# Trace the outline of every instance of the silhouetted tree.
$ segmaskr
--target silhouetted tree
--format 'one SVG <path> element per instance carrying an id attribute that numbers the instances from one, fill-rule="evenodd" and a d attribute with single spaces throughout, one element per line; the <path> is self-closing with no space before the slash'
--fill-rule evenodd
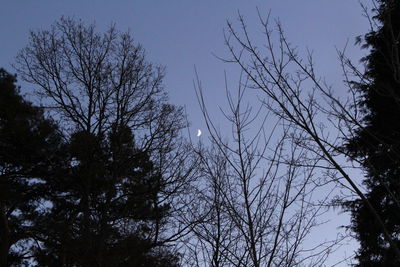
<path id="1" fill-rule="evenodd" d="M 391 0 L 379 0 L 372 20 L 378 25 L 376 29 L 372 29 L 365 37 L 365 43 L 363 47 L 370 49 L 370 54 L 363 59 L 367 67 L 362 82 L 354 84 L 362 94 L 358 103 L 362 108 L 364 116 L 362 120 L 363 125 L 356 130 L 355 135 L 349 142 L 347 148 L 352 158 L 360 161 L 367 174 L 364 182 L 367 188 L 366 196 L 383 220 L 388 231 L 398 246 L 400 245 L 400 182 L 399 178 L 400 170 L 400 56 L 400 2 Z M 357 257 L 359 266 L 400 266 L 400 258 L 396 255 L 391 246 L 383 237 L 383 231 L 364 202 L 360 200 L 355 200 L 347 204 L 352 213 L 352 228 L 361 244 Z"/>
<path id="2" fill-rule="evenodd" d="M 107 137 L 101 137 L 82 131 L 72 134 L 67 149 L 69 157 L 69 166 L 64 176 L 57 176 L 49 183 L 48 200 L 51 204 L 51 208 L 38 219 L 36 224 L 41 226 L 36 234 L 41 244 L 35 248 L 34 256 L 40 266 L 150 266 L 174 266 L 177 258 L 167 254 L 167 250 L 158 251 L 159 245 L 152 238 L 152 226 L 156 221 L 160 221 L 165 217 L 168 206 L 157 205 L 162 182 L 160 174 L 156 172 L 146 152 L 138 150 L 134 146 L 132 133 L 128 127 L 121 129 L 113 129 Z M 159 257 L 170 258 L 171 262 L 159 262 Z"/>
<path id="3" fill-rule="evenodd" d="M 49 208 L 38 221 L 44 231 L 37 233 L 39 242 L 34 251 L 40 266 L 176 266 L 177 253 L 165 246 L 174 241 L 189 228 L 179 220 L 179 215 L 187 209 L 183 200 L 183 193 L 190 184 L 194 162 L 190 161 L 190 153 L 179 133 L 185 125 L 182 109 L 167 103 L 167 97 L 162 85 L 164 71 L 162 67 L 152 65 L 146 61 L 142 47 L 135 44 L 129 33 L 119 33 L 113 25 L 104 34 L 96 33 L 94 25 L 85 25 L 80 21 L 64 18 L 53 24 L 50 30 L 31 32 L 29 45 L 17 55 L 17 68 L 24 80 L 39 85 L 38 93 L 45 98 L 45 102 L 51 114 L 58 118 L 68 141 L 66 145 L 69 160 L 62 175 L 58 175 L 49 185 Z M 160 259 L 170 259 L 166 263 Z"/>
<path id="4" fill-rule="evenodd" d="M 316 167 L 324 172 L 325 183 L 337 185 L 341 190 L 333 204 L 342 205 L 348 201 L 358 199 L 353 205 L 353 210 L 363 212 L 359 217 L 363 222 L 354 217 L 353 226 L 355 230 L 364 232 L 358 238 L 370 244 L 361 244 L 362 249 L 366 247 L 365 256 L 374 261 L 378 261 L 390 256 L 393 264 L 400 258 L 398 223 L 399 194 L 397 181 L 398 135 L 399 102 L 397 84 L 399 80 L 398 25 L 398 1 L 377 1 L 380 5 L 377 19 L 385 25 L 377 31 L 367 35 L 367 46 L 372 47 L 372 53 L 367 59 L 369 65 L 366 76 L 346 57 L 344 51 L 338 51 L 344 78 L 344 87 L 348 90 L 347 95 L 338 96 L 335 90 L 319 75 L 311 51 L 306 51 L 304 58 L 299 50 L 289 42 L 279 21 L 272 27 L 268 16 L 266 19 L 259 15 L 265 41 L 258 46 L 252 38 L 243 17 L 239 15 L 239 29 L 229 22 L 225 38 L 231 56 L 225 61 L 238 65 L 250 81 L 249 87 L 260 92 L 263 106 L 289 126 L 288 135 L 293 143 L 306 150 L 305 159 L 314 159 L 320 162 Z M 367 178 L 367 187 L 363 186 L 357 176 L 361 175 L 361 167 L 368 169 L 368 176 L 373 175 L 373 179 Z M 345 155 L 353 160 L 348 165 L 344 160 Z M 309 166 L 306 162 L 294 163 L 294 165 Z M 347 149 L 346 145 L 348 140 L 353 140 Z M 379 79 L 374 83 L 375 74 Z M 360 96 L 363 104 L 359 105 Z M 368 225 L 373 227 L 370 231 Z M 378 189 L 373 192 L 372 188 Z"/>
<path id="5" fill-rule="evenodd" d="M 250 83 L 240 80 L 237 91 L 227 89 L 226 94 L 229 109 L 222 111 L 231 130 L 231 135 L 225 137 L 218 130 L 206 108 L 204 95 L 200 83 L 196 86 L 199 103 L 209 131 L 211 141 L 208 148 L 198 146 L 200 172 L 201 179 L 196 192 L 198 200 L 193 205 L 187 216 L 196 218 L 196 223 L 191 227 L 193 236 L 188 240 L 186 257 L 190 266 L 231 267 L 292 266 L 321 266 L 340 241 L 340 237 L 329 240 L 315 240 L 312 245 L 305 243 L 310 234 L 323 223 L 320 216 L 326 212 L 326 206 L 329 194 L 318 202 L 312 197 L 320 190 L 321 179 L 316 167 L 319 163 L 319 159 L 307 158 L 307 151 L 292 141 L 289 135 L 290 125 L 280 120 L 275 119 L 262 109 L 254 109 L 245 102 Z"/>
<path id="6" fill-rule="evenodd" d="M 16 85 L 16 77 L 0 68 L 0 218 L 0 266 L 20 265 L 25 258 L 29 258 L 31 252 L 25 249 L 24 243 L 34 238 L 34 232 L 32 222 L 38 213 L 37 209 L 42 205 L 44 196 L 43 185 L 52 174 L 60 163 L 61 136 L 52 120 L 46 119 L 42 109 L 34 106 L 22 98 Z"/>

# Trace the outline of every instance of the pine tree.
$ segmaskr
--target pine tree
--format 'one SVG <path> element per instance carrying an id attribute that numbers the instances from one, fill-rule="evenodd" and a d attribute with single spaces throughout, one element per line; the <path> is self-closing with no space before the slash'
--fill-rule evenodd
<path id="1" fill-rule="evenodd" d="M 364 48 L 369 48 L 371 53 L 363 59 L 367 67 L 364 82 L 355 84 L 362 95 L 359 104 L 364 112 L 363 126 L 358 129 L 354 138 L 348 143 L 347 148 L 351 156 L 361 161 L 366 174 L 365 184 L 367 189 L 366 196 L 383 220 L 388 231 L 396 243 L 400 246 L 400 117 L 400 57 L 399 53 L 400 29 L 400 2 L 396 0 L 380 0 L 378 8 L 373 19 L 378 23 L 379 27 L 366 35 Z M 361 245 L 357 255 L 358 266 L 400 266 L 400 260 L 384 239 L 382 228 L 378 224 L 364 202 L 360 200 L 347 203 L 352 215 L 352 228 Z"/>
<path id="2" fill-rule="evenodd" d="M 38 240 L 42 240 L 42 248 L 36 247 L 35 258 L 40 266 L 164 266 L 177 266 L 177 258 L 150 238 L 151 223 L 162 219 L 168 206 L 160 207 L 156 206 L 160 185 L 160 175 L 155 172 L 152 164 L 147 154 L 135 148 L 132 133 L 129 128 L 115 129 L 107 136 L 96 136 L 83 130 L 72 134 L 68 145 L 69 165 L 63 175 L 56 177 L 49 185 L 49 196 L 48 201 L 52 204 L 50 209 L 36 222 L 44 231 L 38 235 Z"/>
<path id="3" fill-rule="evenodd" d="M 0 68 L 0 219 L 0 266 L 6 266 L 22 264 L 23 256 L 27 256 L 24 244 L 34 236 L 32 224 L 32 220 L 35 216 L 43 198 L 43 184 L 52 174 L 61 158 L 59 154 L 61 142 L 61 137 L 54 123 L 45 117 L 42 109 L 34 106 L 22 98 L 16 85 L 16 77 Z"/>

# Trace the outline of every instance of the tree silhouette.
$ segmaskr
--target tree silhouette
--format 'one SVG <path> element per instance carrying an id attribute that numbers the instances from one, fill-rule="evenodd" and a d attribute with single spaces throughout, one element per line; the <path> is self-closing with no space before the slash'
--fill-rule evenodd
<path id="1" fill-rule="evenodd" d="M 62 17 L 47 30 L 31 32 L 29 45 L 17 55 L 17 68 L 23 79 L 38 86 L 38 93 L 46 99 L 45 103 L 48 111 L 57 118 L 66 140 L 65 149 L 67 161 L 58 174 L 48 181 L 47 200 L 50 204 L 36 220 L 38 227 L 34 256 L 39 266 L 177 266 L 178 254 L 166 246 L 189 229 L 179 221 L 179 215 L 187 209 L 182 200 L 186 189 L 190 184 L 194 162 L 190 162 L 188 149 L 179 133 L 185 125 L 182 109 L 169 104 L 162 83 L 164 72 L 162 67 L 152 65 L 146 61 L 143 48 L 135 43 L 130 33 L 121 33 L 112 26 L 104 33 L 97 33 L 94 25 L 85 25 L 80 21 Z"/>
<path id="2" fill-rule="evenodd" d="M 352 158 L 360 160 L 367 174 L 364 182 L 367 187 L 367 197 L 384 221 L 387 228 L 396 243 L 400 245 L 399 229 L 400 225 L 400 185 L 399 178 L 400 168 L 399 164 L 400 158 L 400 69 L 399 61 L 400 5 L 399 1 L 381 0 L 373 18 L 379 27 L 366 34 L 364 47 L 370 49 L 370 54 L 363 59 L 367 65 L 363 82 L 354 84 L 362 94 L 358 104 L 364 109 L 363 126 L 358 128 L 354 137 L 349 141 L 347 148 Z M 359 262 L 358 266 L 396 266 L 400 265 L 400 260 L 395 254 L 390 244 L 382 238 L 383 234 L 381 228 L 371 214 L 364 202 L 358 200 L 347 203 L 352 213 L 352 228 L 356 234 L 361 246 L 358 252 L 357 258 Z"/>
<path id="3" fill-rule="evenodd" d="M 392 164 L 393 177 L 396 177 L 395 163 L 398 155 L 396 142 L 398 131 L 398 97 L 397 86 L 399 70 L 398 36 L 397 23 L 398 5 L 396 1 L 377 1 L 381 3 L 377 19 L 384 19 L 385 38 L 378 42 L 381 46 L 376 49 L 367 60 L 369 61 L 369 72 L 365 75 L 346 57 L 344 51 L 338 51 L 344 78 L 344 86 L 348 91 L 348 95 L 339 97 L 329 84 L 319 76 L 312 53 L 308 49 L 305 57 L 300 53 L 300 49 L 290 43 L 279 21 L 271 27 L 270 17 L 263 18 L 259 15 L 265 41 L 259 45 L 253 40 L 243 17 L 239 15 L 239 28 L 229 22 L 225 38 L 231 56 L 224 61 L 238 65 L 249 81 L 249 87 L 261 93 L 263 106 L 288 126 L 288 134 L 292 143 L 301 146 L 306 152 L 305 162 L 299 163 L 293 162 L 294 166 L 310 166 L 306 161 L 312 159 L 320 161 L 315 167 L 324 173 L 325 184 L 336 185 L 340 193 L 333 201 L 332 205 L 341 205 L 351 202 L 350 209 L 357 210 L 362 206 L 362 212 L 369 214 L 365 220 L 361 215 L 364 225 L 373 225 L 374 231 L 362 226 L 365 237 L 375 243 L 370 245 L 376 249 L 369 252 L 374 261 L 378 261 L 387 256 L 396 267 L 400 258 L 400 248 L 397 230 L 399 200 L 397 183 L 378 176 L 387 176 Z M 367 188 L 363 188 L 358 175 L 353 172 L 354 168 L 360 169 L 360 165 L 377 175 L 375 180 L 367 179 Z M 377 129 L 369 129 L 371 117 L 377 114 L 378 110 L 369 110 L 369 105 L 379 105 L 381 110 L 388 109 L 377 118 Z M 370 99 L 365 93 L 374 83 L 373 68 L 379 69 L 380 89 L 374 88 Z M 380 197 L 372 197 L 370 189 L 379 183 L 379 191 L 374 192 Z M 374 31 L 367 36 L 367 42 L 371 42 L 377 37 Z M 358 232 L 357 218 L 354 216 L 353 228 Z M 354 137 L 357 133 L 367 135 L 366 139 Z M 343 161 L 344 157 L 350 157 L 352 161 L 349 165 Z M 377 162 L 377 168 L 371 165 L 374 156 Z M 377 56 L 379 60 L 370 61 L 371 57 Z M 389 153 L 377 153 L 383 148 Z M 360 141 L 368 146 L 362 149 Z M 374 138 L 375 145 L 368 143 Z M 377 44 L 367 43 L 372 48 Z M 392 27 L 389 21 L 397 26 Z M 369 239 L 369 235 L 376 237 Z"/>
<path id="4" fill-rule="evenodd" d="M 175 266 L 176 257 L 158 249 L 159 245 L 151 237 L 152 223 L 163 219 L 169 206 L 157 206 L 158 196 L 161 189 L 161 177 L 155 170 L 147 154 L 134 147 L 132 134 L 129 128 L 115 129 L 106 137 L 101 137 L 82 131 L 72 134 L 66 149 L 69 157 L 69 164 L 63 175 L 55 177 L 48 185 L 48 201 L 52 204 L 50 208 L 36 220 L 40 230 L 35 234 L 42 245 L 35 247 L 34 256 L 40 266 L 150 266 Z M 170 262 L 159 262 L 159 258 L 170 258 Z"/>
<path id="5" fill-rule="evenodd" d="M 30 240 L 34 237 L 32 223 L 42 202 L 44 196 L 43 185 L 48 178 L 52 175 L 61 161 L 61 137 L 54 122 L 45 118 L 42 109 L 34 106 L 22 98 L 16 85 L 16 77 L 0 68 L 0 217 L 0 266 L 7 266 L 14 264 L 21 264 L 24 258 L 30 255 L 30 252 L 25 250 L 23 245 L 24 241 Z"/>

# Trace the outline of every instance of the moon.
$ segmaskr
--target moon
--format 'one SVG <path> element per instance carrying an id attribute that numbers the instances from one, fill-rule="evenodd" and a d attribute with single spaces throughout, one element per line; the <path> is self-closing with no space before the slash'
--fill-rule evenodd
<path id="1" fill-rule="evenodd" d="M 202 132 L 199 128 L 197 132 L 197 137 L 200 137 L 202 133 Z"/>

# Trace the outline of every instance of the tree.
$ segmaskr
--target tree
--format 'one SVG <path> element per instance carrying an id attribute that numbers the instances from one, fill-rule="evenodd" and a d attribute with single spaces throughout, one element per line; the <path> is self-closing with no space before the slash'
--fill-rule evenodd
<path id="1" fill-rule="evenodd" d="M 319 160 L 318 168 L 325 171 L 326 183 L 339 186 L 340 192 L 333 204 L 342 205 L 348 201 L 358 199 L 357 205 L 361 204 L 375 223 L 378 233 L 380 247 L 387 247 L 395 261 L 400 258 L 400 251 L 396 233 L 386 221 L 393 220 L 394 225 L 397 218 L 391 218 L 380 212 L 368 193 L 368 186 L 364 187 L 356 176 L 360 175 L 361 166 L 366 166 L 367 161 L 358 154 L 350 153 L 346 145 L 351 140 L 364 128 L 368 128 L 368 123 L 363 115 L 366 108 L 357 104 L 362 94 L 356 85 L 368 81 L 368 75 L 364 75 L 345 55 L 345 51 L 338 51 L 344 77 L 344 85 L 348 92 L 347 97 L 339 97 L 327 82 L 318 75 L 311 52 L 307 51 L 306 56 L 302 57 L 298 49 L 293 47 L 288 40 L 279 21 L 272 28 L 269 16 L 265 19 L 259 16 L 266 42 L 259 46 L 252 40 L 243 17 L 239 16 L 239 31 L 229 22 L 225 40 L 231 56 L 225 62 L 237 64 L 250 81 L 250 88 L 255 89 L 262 93 L 261 101 L 264 107 L 277 117 L 288 123 L 290 127 L 288 135 L 294 143 L 308 151 L 306 158 Z M 397 32 L 390 29 L 389 33 L 394 33 L 386 44 L 392 54 L 382 57 L 379 61 L 386 64 L 384 69 L 398 74 Z M 399 203 L 396 186 L 392 184 L 395 188 L 384 187 L 386 196 L 390 196 L 395 204 Z M 393 99 L 392 104 L 397 104 L 397 93 L 393 93 L 394 87 L 388 86 L 388 93 Z M 386 144 L 385 140 L 372 133 L 373 138 L 377 138 L 377 143 Z M 348 157 L 352 159 L 351 165 L 345 162 L 344 157 Z M 303 165 L 300 161 L 297 166 L 309 166 L 306 161 Z M 371 99 L 376 105 L 385 103 L 381 101 L 375 102 Z M 355 83 L 354 79 L 359 79 L 359 83 Z M 375 90 L 375 96 L 381 90 Z M 396 122 L 396 113 L 392 113 Z M 392 17 L 395 22 L 398 17 Z M 357 143 L 357 137 L 352 143 Z M 384 153 L 385 157 L 392 155 Z M 376 53 L 381 53 L 379 48 Z M 359 171 L 355 174 L 354 170 Z"/>
<path id="2" fill-rule="evenodd" d="M 52 205 L 43 214 L 38 223 L 46 226 L 43 231 L 38 233 L 40 243 L 35 250 L 37 261 L 44 266 L 90 265 L 95 266 L 175 266 L 177 255 L 165 247 L 186 231 L 189 227 L 182 224 L 178 216 L 187 209 L 182 201 L 185 191 L 191 183 L 194 161 L 190 161 L 189 149 L 179 134 L 185 125 L 182 109 L 167 103 L 167 96 L 162 86 L 164 70 L 147 62 L 142 47 L 135 44 L 129 33 L 119 33 L 113 25 L 103 34 L 97 33 L 94 25 L 85 26 L 82 22 L 67 18 L 61 18 L 47 31 L 31 32 L 29 45 L 17 55 L 17 69 L 25 80 L 39 86 L 38 93 L 43 97 L 50 113 L 59 120 L 67 139 L 68 162 L 62 175 L 56 176 L 50 184 L 48 198 Z M 169 263 L 161 263 L 159 259 L 170 259 Z"/>
<path id="3" fill-rule="evenodd" d="M 0 266 L 21 265 L 24 259 L 30 256 L 31 252 L 26 250 L 24 243 L 34 238 L 33 231 L 31 224 L 33 219 L 37 214 L 36 209 L 42 205 L 43 197 L 43 184 L 54 172 L 61 161 L 60 149 L 62 145 L 60 132 L 52 120 L 45 118 L 43 109 L 35 106 L 23 99 L 16 85 L 16 77 L 0 68 L 0 217 Z"/>
<path id="4" fill-rule="evenodd" d="M 365 43 L 363 47 L 370 49 L 370 54 L 363 59 L 367 67 L 362 81 L 354 84 L 361 94 L 358 104 L 362 107 L 364 116 L 362 120 L 363 126 L 356 129 L 355 134 L 350 140 L 346 148 L 353 159 L 359 159 L 366 173 L 365 184 L 367 188 L 366 197 L 372 204 L 382 218 L 388 231 L 398 246 L 400 245 L 399 231 L 400 223 L 400 185 L 398 177 L 399 172 L 400 150 L 400 107 L 399 103 L 400 91 L 399 66 L 400 2 L 391 0 L 375 1 L 378 5 L 373 19 L 376 23 L 377 27 L 371 30 L 365 37 Z M 346 204 L 352 214 L 352 228 L 361 244 L 357 257 L 359 266 L 396 266 L 400 265 L 400 259 L 387 241 L 383 237 L 383 231 L 369 210 L 365 203 L 359 200 L 355 200 Z"/>
<path id="5" fill-rule="evenodd" d="M 172 255 L 158 252 L 156 248 L 160 246 L 150 237 L 153 223 L 164 219 L 168 206 L 157 206 L 161 183 L 161 177 L 155 170 L 147 154 L 134 148 L 132 134 L 129 128 L 115 130 L 109 134 L 108 138 L 100 138 L 84 131 L 78 132 L 72 135 L 67 149 L 70 161 L 68 169 L 64 176 L 55 177 L 49 184 L 47 200 L 51 202 L 52 208 L 37 219 L 36 224 L 40 226 L 35 236 L 41 243 L 41 247 L 35 247 L 34 256 L 40 266 L 149 266 L 176 266 L 176 258 Z M 159 262 L 157 257 L 170 258 L 170 262 Z"/>
<path id="6" fill-rule="evenodd" d="M 306 158 L 306 151 L 288 137 L 290 125 L 282 120 L 276 120 L 262 109 L 253 109 L 245 102 L 249 83 L 241 80 L 237 91 L 227 89 L 228 111 L 222 111 L 232 131 L 228 141 L 218 130 L 207 111 L 201 86 L 198 82 L 197 92 L 200 105 L 210 133 L 211 145 L 206 149 L 202 145 L 197 148 L 199 159 L 201 181 L 197 188 L 197 200 L 188 216 L 195 217 L 196 223 L 191 226 L 193 236 L 187 244 L 188 251 L 187 256 L 190 266 L 210 266 L 214 267 L 227 266 L 243 267 L 276 266 L 321 266 L 340 241 L 340 237 L 334 240 L 325 240 L 320 243 L 307 244 L 306 240 L 321 223 L 321 217 L 326 211 L 326 201 L 329 196 L 317 203 L 312 195 L 319 193 L 321 179 L 315 170 L 320 160 Z"/>

